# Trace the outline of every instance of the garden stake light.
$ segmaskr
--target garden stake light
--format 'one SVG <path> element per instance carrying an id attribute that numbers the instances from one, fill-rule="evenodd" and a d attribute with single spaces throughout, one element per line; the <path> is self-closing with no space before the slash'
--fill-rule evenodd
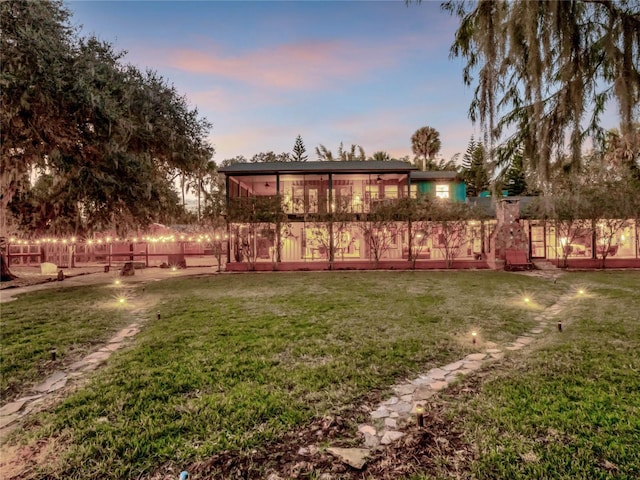
<path id="1" fill-rule="evenodd" d="M 423 406 L 419 405 L 417 405 L 415 410 L 416 412 L 416 423 L 418 427 L 424 427 L 424 410 Z"/>
<path id="2" fill-rule="evenodd" d="M 52 349 L 50 353 L 51 353 L 51 359 L 52 361 L 56 361 L 57 355 L 57 351 L 54 347 L 54 349 Z"/>
<path id="3" fill-rule="evenodd" d="M 474 330 L 474 332 L 472 332 L 472 342 L 475 346 L 476 342 L 476 338 L 477 334 Z"/>
<path id="4" fill-rule="evenodd" d="M 159 311 L 157 313 L 157 320 L 160 320 L 161 319 L 161 315 Z"/>
<path id="5" fill-rule="evenodd" d="M 559 332 L 562 332 L 562 322 L 560 318 L 557 323 L 557 327 Z"/>

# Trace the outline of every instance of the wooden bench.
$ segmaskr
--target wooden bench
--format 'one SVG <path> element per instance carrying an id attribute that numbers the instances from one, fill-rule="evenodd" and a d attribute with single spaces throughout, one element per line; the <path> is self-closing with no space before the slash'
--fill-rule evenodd
<path id="1" fill-rule="evenodd" d="M 519 269 L 530 270 L 533 268 L 533 264 L 528 259 L 526 251 L 510 249 L 505 251 L 505 270 L 512 271 L 510 270 Z"/>

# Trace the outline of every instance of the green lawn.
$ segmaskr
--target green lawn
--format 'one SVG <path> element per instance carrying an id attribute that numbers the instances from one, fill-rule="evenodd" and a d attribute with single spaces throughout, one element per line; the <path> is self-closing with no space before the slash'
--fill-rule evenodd
<path id="1" fill-rule="evenodd" d="M 20 296 L 12 302 L 0 304 L 0 396 L 4 401 L 15 398 L 28 385 L 41 380 L 64 363 L 69 364 L 85 355 L 102 344 L 118 330 L 131 321 L 128 309 L 121 308 L 115 300 L 116 289 L 110 286 L 78 288 L 58 288 Z M 51 349 L 57 349 L 57 364 L 51 361 Z"/>
<path id="2" fill-rule="evenodd" d="M 637 293 L 640 289 L 637 274 L 570 274 L 554 284 L 548 280 L 496 272 L 324 272 L 304 273 L 221 275 L 210 278 L 176 279 L 148 284 L 137 299 L 148 307 L 148 320 L 132 347 L 116 353 L 85 387 L 51 412 L 30 420 L 20 437 L 47 438 L 56 445 L 56 456 L 31 474 L 33 478 L 135 478 L 152 475 L 160 468 L 184 466 L 225 450 L 248 451 L 327 413 L 338 414 L 373 397 L 386 398 L 393 382 L 457 359 L 474 350 L 469 337 L 474 329 L 482 339 L 504 344 L 535 325 L 534 315 L 578 284 L 587 286 L 590 297 L 567 312 L 565 333 L 539 346 L 522 361 L 520 353 L 507 358 L 502 372 L 484 382 L 480 393 L 450 406 L 451 418 L 478 449 L 477 462 L 467 467 L 480 478 L 544 478 L 565 470 L 556 449 L 586 449 L 582 443 L 583 421 L 601 421 L 590 429 L 600 442 L 589 439 L 595 448 L 619 452 L 619 456 L 603 454 L 620 472 L 630 472 L 633 453 L 620 454 L 627 443 L 638 440 L 638 381 Z M 9 349 L 24 336 L 54 335 L 59 349 L 91 344 L 90 338 L 60 338 L 50 331 L 58 326 L 36 322 L 44 308 L 52 319 L 69 304 L 51 293 L 33 293 L 3 307 L 3 350 Z M 86 328 L 102 335 L 106 325 L 122 324 L 128 310 L 101 301 L 106 287 L 89 287 L 64 294 L 86 302 L 78 314 Z M 581 468 L 594 458 L 593 450 L 583 456 L 572 454 L 578 465 L 569 478 L 600 478 Z M 548 450 L 530 453 L 538 432 L 560 436 L 560 442 L 548 442 Z M 40 362 L 33 359 L 21 367 L 23 379 L 37 376 Z M 2 366 L 8 384 L 16 384 L 3 351 Z M 19 322 L 6 312 L 8 308 L 23 312 Z M 31 344 L 23 343 L 27 360 Z M 524 295 L 533 299 L 528 305 L 522 301 Z M 614 443 L 612 433 L 622 435 Z M 566 437 L 581 440 L 569 444 Z M 620 305 L 613 312 L 608 305 Z"/>
<path id="3" fill-rule="evenodd" d="M 467 468 L 477 479 L 640 479 L 640 274 L 636 272 L 615 273 L 573 273 L 563 277 L 563 282 L 585 287 L 587 298 L 576 298 L 571 308 L 563 316 L 565 326 L 562 333 L 555 332 L 534 346 L 530 354 L 514 356 L 494 371 L 482 384 L 479 393 L 453 399 L 454 405 L 449 412 L 450 420 L 476 449 L 476 460 Z M 448 478 L 445 468 L 438 473 L 423 478 Z M 442 458 L 443 465 L 450 465 L 451 459 Z"/>

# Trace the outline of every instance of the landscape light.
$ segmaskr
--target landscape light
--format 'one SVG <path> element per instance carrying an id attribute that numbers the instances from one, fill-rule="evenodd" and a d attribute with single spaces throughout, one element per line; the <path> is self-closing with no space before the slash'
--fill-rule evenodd
<path id="1" fill-rule="evenodd" d="M 472 342 L 475 346 L 476 343 L 476 340 L 477 332 L 473 331 L 471 335 L 472 335 Z"/>
<path id="2" fill-rule="evenodd" d="M 417 405 L 415 409 L 416 413 L 416 423 L 418 427 L 424 427 L 424 409 L 422 405 Z"/>
<path id="3" fill-rule="evenodd" d="M 174 265 L 171 269 L 174 273 L 177 269 Z"/>
<path id="4" fill-rule="evenodd" d="M 117 280 L 114 280 L 114 284 L 116 285 L 120 285 L 121 281 L 119 279 L 115 279 Z"/>
<path id="5" fill-rule="evenodd" d="M 125 302 L 125 297 L 119 297 L 118 301 L 119 301 L 120 304 L 124 304 Z"/>
<path id="6" fill-rule="evenodd" d="M 525 297 L 524 300 L 525 303 L 529 303 L 530 301 L 531 300 L 527 297 Z"/>
<path id="7" fill-rule="evenodd" d="M 557 326 L 559 332 L 562 332 L 562 323 L 561 319 L 558 319 Z"/>
<path id="8" fill-rule="evenodd" d="M 584 294 L 584 290 L 582 289 L 581 288 L 578 292 L 580 295 Z"/>

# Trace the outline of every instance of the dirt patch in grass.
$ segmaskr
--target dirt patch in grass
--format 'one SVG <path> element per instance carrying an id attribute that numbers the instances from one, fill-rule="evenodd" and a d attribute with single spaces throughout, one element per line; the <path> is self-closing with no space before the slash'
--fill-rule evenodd
<path id="1" fill-rule="evenodd" d="M 36 473 L 37 466 L 42 464 L 55 462 L 56 456 L 56 452 L 59 451 L 60 446 L 55 439 L 50 438 L 37 440 L 25 445 L 19 445 L 3 446 L 0 458 L 0 478 L 7 480 L 16 480 L 26 478 L 32 478 Z"/>

